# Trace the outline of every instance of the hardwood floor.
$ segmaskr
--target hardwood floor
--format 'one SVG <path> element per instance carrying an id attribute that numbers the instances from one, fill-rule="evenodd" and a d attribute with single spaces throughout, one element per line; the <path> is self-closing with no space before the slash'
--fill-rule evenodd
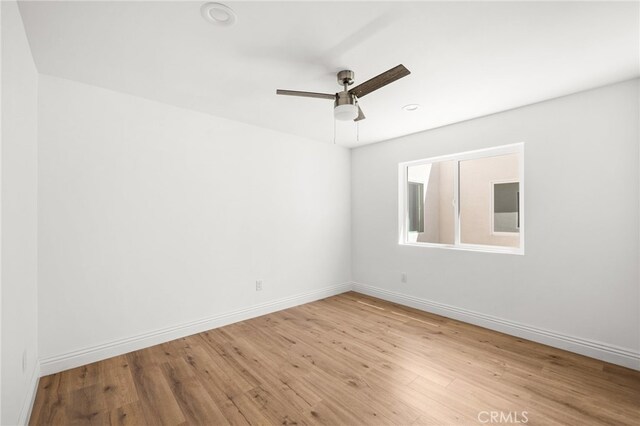
<path id="1" fill-rule="evenodd" d="M 520 423 L 543 425 L 640 424 L 640 372 L 621 367 L 351 292 L 181 339 L 41 378 L 30 425 L 104 424 L 159 425 L 196 424 L 235 424 L 426 425 Z"/>

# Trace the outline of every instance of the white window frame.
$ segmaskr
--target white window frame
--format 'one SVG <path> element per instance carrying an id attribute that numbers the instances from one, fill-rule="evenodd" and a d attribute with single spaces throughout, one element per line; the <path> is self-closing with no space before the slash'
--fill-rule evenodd
<path id="1" fill-rule="evenodd" d="M 399 199 L 399 245 L 407 246 L 448 249 L 524 255 L 525 239 L 525 211 L 524 207 L 525 195 L 524 154 L 524 142 L 441 156 L 418 160 L 404 162 L 399 164 L 399 185 L 398 189 Z M 461 161 L 491 157 L 510 154 L 517 154 L 519 166 L 520 198 L 519 202 L 520 216 L 520 246 L 516 248 L 511 247 L 461 243 L 460 230 L 459 183 L 459 166 Z M 453 181 L 454 189 L 454 244 L 415 242 L 408 241 L 407 183 L 408 179 L 408 167 L 435 163 L 444 161 L 456 161 L 456 167 Z M 491 228 L 493 232 L 493 223 Z"/>

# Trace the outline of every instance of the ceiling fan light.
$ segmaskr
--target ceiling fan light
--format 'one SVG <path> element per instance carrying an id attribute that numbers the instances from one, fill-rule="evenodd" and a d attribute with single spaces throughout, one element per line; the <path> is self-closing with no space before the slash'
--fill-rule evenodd
<path id="1" fill-rule="evenodd" d="M 334 119 L 342 121 L 351 121 L 358 117 L 358 109 L 357 105 L 353 104 L 345 104 L 341 105 L 335 106 L 334 111 Z"/>

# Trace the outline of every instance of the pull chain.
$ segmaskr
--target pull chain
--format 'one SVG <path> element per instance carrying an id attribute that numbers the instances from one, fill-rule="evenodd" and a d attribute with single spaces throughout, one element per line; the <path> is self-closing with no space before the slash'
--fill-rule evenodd
<path id="1" fill-rule="evenodd" d="M 334 117 L 333 121 L 334 127 L 333 125 L 334 130 L 333 135 L 333 140 L 334 146 L 336 143 L 336 121 Z"/>

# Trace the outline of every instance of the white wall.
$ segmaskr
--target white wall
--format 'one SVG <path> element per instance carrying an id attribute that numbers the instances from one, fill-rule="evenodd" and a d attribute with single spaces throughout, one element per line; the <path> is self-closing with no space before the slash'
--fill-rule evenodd
<path id="1" fill-rule="evenodd" d="M 39 259 L 40 347 L 43 365 L 53 362 L 48 372 L 71 364 L 55 364 L 56 359 L 72 357 L 74 352 L 119 342 L 154 331 L 345 283 L 350 282 L 350 151 L 341 147 L 312 141 L 42 74 L 39 89 Z M 263 292 L 255 292 L 255 280 L 263 279 Z M 87 360 L 79 359 L 70 363 L 81 364 Z"/>
<path id="2" fill-rule="evenodd" d="M 640 369 L 640 297 L 638 267 L 639 245 L 639 80 L 633 80 L 353 150 L 352 155 L 352 276 L 358 290 L 410 303 L 453 316 L 617 362 Z M 526 225 L 526 256 L 495 254 L 398 245 L 398 163 L 418 159 L 513 143 L 525 141 Z M 400 272 L 407 272 L 408 283 L 400 283 Z"/>
<path id="3" fill-rule="evenodd" d="M 0 279 L 1 287 L 1 404 L 2 408 L 1 423 L 11 425 L 26 421 L 38 374 L 37 361 L 38 356 L 37 339 L 37 92 L 38 76 L 31 55 L 16 2 L 1 1 L 2 17 L 2 121 L 0 166 L 1 174 L 1 255 L 0 259 L 1 269 Z M 23 369 L 23 354 L 26 350 L 26 364 Z"/>

